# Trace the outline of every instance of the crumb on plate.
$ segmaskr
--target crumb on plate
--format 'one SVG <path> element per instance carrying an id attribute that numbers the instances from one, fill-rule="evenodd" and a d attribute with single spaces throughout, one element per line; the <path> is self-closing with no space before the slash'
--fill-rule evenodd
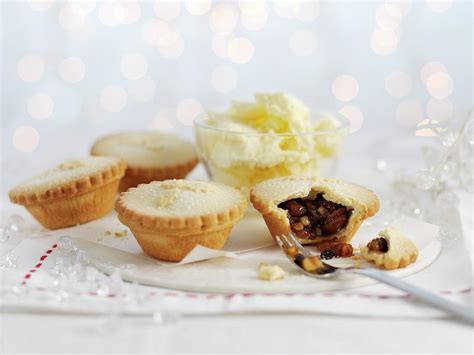
<path id="1" fill-rule="evenodd" d="M 258 279 L 262 280 L 271 281 L 284 279 L 286 275 L 286 273 L 280 266 L 276 265 L 269 265 L 265 263 L 261 263 L 259 266 L 258 271 Z"/>

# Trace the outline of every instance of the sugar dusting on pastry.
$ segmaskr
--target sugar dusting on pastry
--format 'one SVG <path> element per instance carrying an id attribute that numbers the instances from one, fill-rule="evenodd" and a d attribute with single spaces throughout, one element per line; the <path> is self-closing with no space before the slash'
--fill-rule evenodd
<path id="1" fill-rule="evenodd" d="M 259 265 L 258 272 L 258 279 L 268 281 L 280 280 L 285 278 L 286 274 L 286 273 L 280 266 L 276 265 L 269 265 L 266 263 L 262 263 Z"/>
<path id="2" fill-rule="evenodd" d="M 229 210 L 236 205 L 242 204 L 244 197 L 240 191 L 228 186 L 201 181 L 167 180 L 165 181 L 155 181 L 149 184 L 143 184 L 122 194 L 121 199 L 129 208 L 141 214 L 152 216 L 172 217 L 176 216 L 185 217 L 201 214 L 205 215 Z"/>

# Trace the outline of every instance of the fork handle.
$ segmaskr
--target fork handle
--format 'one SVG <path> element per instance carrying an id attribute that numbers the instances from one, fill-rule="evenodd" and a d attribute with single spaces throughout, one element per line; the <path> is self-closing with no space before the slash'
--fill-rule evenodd
<path id="1" fill-rule="evenodd" d="M 376 269 L 369 268 L 365 269 L 351 269 L 350 272 L 366 276 L 398 289 L 402 290 L 419 299 L 436 307 L 454 315 L 462 319 L 472 325 L 474 325 L 474 311 L 470 308 L 458 305 L 439 296 L 432 292 L 427 291 L 411 284 L 389 275 L 386 273 Z"/>

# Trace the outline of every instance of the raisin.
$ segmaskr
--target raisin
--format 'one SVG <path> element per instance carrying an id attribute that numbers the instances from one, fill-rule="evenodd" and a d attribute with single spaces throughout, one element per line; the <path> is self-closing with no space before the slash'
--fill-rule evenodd
<path id="1" fill-rule="evenodd" d="M 314 204 L 314 202 L 310 200 L 306 200 L 305 203 L 306 208 L 310 215 L 314 217 L 320 217 L 320 216 L 317 211 L 317 209 Z"/>
<path id="2" fill-rule="evenodd" d="M 297 202 L 293 200 L 291 200 L 286 203 L 286 208 L 287 208 L 290 215 L 294 217 L 301 217 L 305 215 L 306 213 L 306 209 L 304 206 Z"/>
<path id="3" fill-rule="evenodd" d="M 386 253 L 388 250 L 388 243 L 386 239 L 384 238 L 376 238 L 369 242 L 367 245 L 368 250 L 371 251 Z"/>
<path id="4" fill-rule="evenodd" d="M 342 243 L 342 244 L 338 249 L 336 255 L 338 257 L 349 257 L 353 255 L 353 249 L 352 245 L 346 243 Z"/>
<path id="5" fill-rule="evenodd" d="M 347 217 L 344 215 L 345 216 L 341 216 L 334 219 L 327 219 L 325 224 L 323 226 L 323 230 L 324 234 L 329 235 L 333 234 L 337 232 L 344 227 L 347 223 Z"/>
<path id="6" fill-rule="evenodd" d="M 328 260 L 333 258 L 334 256 L 335 258 L 335 251 L 333 249 L 329 249 L 327 250 L 326 250 L 320 254 L 320 258 L 323 259 Z"/>
<path id="7" fill-rule="evenodd" d="M 303 260 L 306 258 L 300 253 L 299 253 L 295 256 L 294 261 L 294 262 L 298 265 L 302 267 Z"/>
<path id="8" fill-rule="evenodd" d="M 303 239 L 311 239 L 312 236 L 310 232 L 305 229 L 299 231 L 295 231 L 294 234 L 298 237 L 296 238 Z"/>

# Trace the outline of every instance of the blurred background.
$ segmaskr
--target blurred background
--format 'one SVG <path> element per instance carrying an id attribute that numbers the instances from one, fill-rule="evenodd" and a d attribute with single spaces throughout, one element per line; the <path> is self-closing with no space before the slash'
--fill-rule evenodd
<path id="1" fill-rule="evenodd" d="M 2 1 L 1 79 L 1 153 L 2 197 L 17 182 L 58 161 L 87 154 L 95 138 L 109 131 L 130 128 L 155 128 L 192 138 L 192 119 L 209 109 L 225 109 L 232 99 L 252 100 L 255 92 L 285 91 L 296 95 L 312 108 L 341 114 L 350 121 L 352 134 L 345 146 L 351 157 L 364 158 L 367 152 L 373 153 L 368 164 L 382 165 L 392 157 L 402 165 L 416 156 L 418 146 L 439 138 L 431 125 L 460 127 L 473 106 L 473 17 L 471 1 L 434 0 L 402 1 L 138 1 L 87 1 L 34 0 L 30 1 Z"/>

